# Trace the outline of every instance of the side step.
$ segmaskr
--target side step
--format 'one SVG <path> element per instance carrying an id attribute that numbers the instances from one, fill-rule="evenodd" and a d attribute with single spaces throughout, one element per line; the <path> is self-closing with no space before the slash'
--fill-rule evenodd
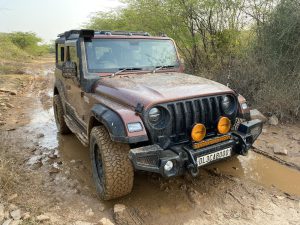
<path id="1" fill-rule="evenodd" d="M 86 147 L 88 147 L 88 138 L 87 136 L 78 126 L 69 116 L 65 115 L 65 117 L 64 115 L 65 121 L 67 125 L 70 129 L 78 138 L 82 144 Z"/>

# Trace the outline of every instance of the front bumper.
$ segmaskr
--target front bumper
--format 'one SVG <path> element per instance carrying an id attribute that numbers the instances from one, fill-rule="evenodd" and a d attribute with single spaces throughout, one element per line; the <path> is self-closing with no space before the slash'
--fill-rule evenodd
<path id="1" fill-rule="evenodd" d="M 237 130 L 230 133 L 230 139 L 225 141 L 195 150 L 191 146 L 191 144 L 182 144 L 173 146 L 168 149 L 163 149 L 157 145 L 151 145 L 133 149 L 130 150 L 129 156 L 136 170 L 140 170 L 158 173 L 165 177 L 177 176 L 189 171 L 195 177 L 198 173 L 197 158 L 215 152 L 228 148 L 232 148 L 232 155 L 237 154 L 246 155 L 251 146 L 260 134 L 262 130 L 262 122 L 259 120 L 252 120 L 240 124 Z M 165 166 L 168 161 L 172 161 L 173 165 L 172 169 L 168 171 L 164 169 Z M 218 161 L 217 159 L 212 162 Z"/>

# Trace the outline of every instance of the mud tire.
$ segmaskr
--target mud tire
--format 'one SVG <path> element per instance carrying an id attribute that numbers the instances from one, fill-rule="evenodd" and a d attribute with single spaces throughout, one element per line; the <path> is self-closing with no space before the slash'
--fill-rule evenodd
<path id="1" fill-rule="evenodd" d="M 95 182 L 97 192 L 99 196 L 102 200 L 108 200 L 117 198 L 121 197 L 130 193 L 133 187 L 134 173 L 133 167 L 128 155 L 130 149 L 129 145 L 112 141 L 109 134 L 104 126 L 97 126 L 92 129 L 90 136 L 90 155 L 92 163 L 93 178 Z"/>
<path id="2" fill-rule="evenodd" d="M 71 132 L 66 123 L 64 118 L 64 114 L 63 107 L 60 96 L 58 95 L 54 95 L 53 99 L 53 103 L 54 113 L 56 123 L 58 131 L 62 134 L 67 134 L 71 133 Z"/>

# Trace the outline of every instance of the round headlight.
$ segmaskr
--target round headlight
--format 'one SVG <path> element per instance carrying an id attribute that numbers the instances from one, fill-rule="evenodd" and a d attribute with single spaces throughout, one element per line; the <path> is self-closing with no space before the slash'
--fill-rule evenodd
<path id="1" fill-rule="evenodd" d="M 156 108 L 152 108 L 149 112 L 149 121 L 152 123 L 157 123 L 161 118 L 161 112 L 158 108 L 154 107 Z"/>
<path id="2" fill-rule="evenodd" d="M 222 99 L 221 104 L 223 111 L 226 115 L 231 115 L 234 111 L 234 99 L 230 96 L 224 96 Z"/>
<path id="3" fill-rule="evenodd" d="M 151 108 L 148 112 L 147 119 L 152 128 L 159 129 L 163 129 L 167 126 L 170 121 L 170 114 L 166 108 L 159 106 Z"/>

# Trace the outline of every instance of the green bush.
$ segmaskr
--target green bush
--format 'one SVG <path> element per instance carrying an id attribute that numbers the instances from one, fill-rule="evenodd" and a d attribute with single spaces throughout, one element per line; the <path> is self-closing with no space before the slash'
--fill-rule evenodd
<path id="1" fill-rule="evenodd" d="M 45 54 L 49 52 L 49 47 L 50 46 L 41 44 L 42 40 L 41 38 L 37 37 L 38 36 L 34 33 L 30 32 L 12 32 L 14 33 L 9 33 L 8 36 L 13 44 L 15 44 L 15 45 L 29 54 L 35 56 L 40 56 Z"/>
<path id="2" fill-rule="evenodd" d="M 21 59 L 25 59 L 29 57 L 29 54 L 23 50 L 21 49 L 12 42 L 10 38 L 7 34 L 0 33 L 0 59 L 5 60 Z"/>

